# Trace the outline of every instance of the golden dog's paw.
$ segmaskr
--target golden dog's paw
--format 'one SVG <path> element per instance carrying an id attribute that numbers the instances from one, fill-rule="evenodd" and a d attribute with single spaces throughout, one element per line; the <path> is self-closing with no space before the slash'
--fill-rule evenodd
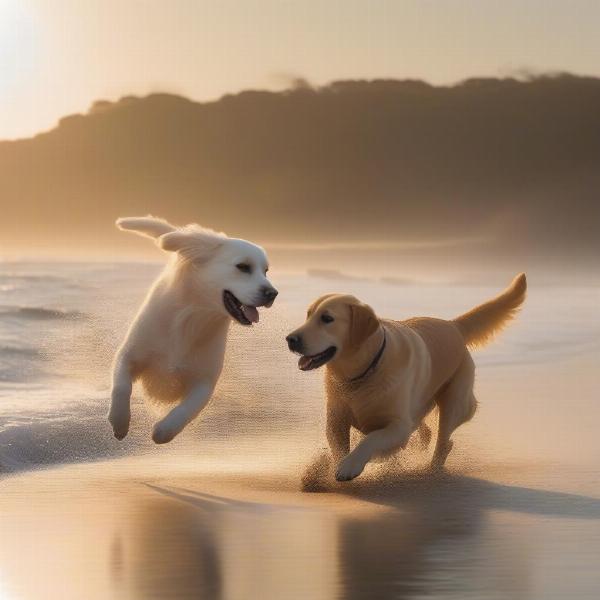
<path id="1" fill-rule="evenodd" d="M 336 481 L 349 481 L 357 477 L 363 472 L 365 465 L 364 463 L 351 456 L 348 456 L 343 459 L 339 465 L 335 475 Z"/>

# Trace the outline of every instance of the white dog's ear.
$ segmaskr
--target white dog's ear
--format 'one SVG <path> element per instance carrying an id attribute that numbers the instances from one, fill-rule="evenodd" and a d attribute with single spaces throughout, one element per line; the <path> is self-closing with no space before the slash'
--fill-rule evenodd
<path id="1" fill-rule="evenodd" d="M 165 220 L 149 215 L 145 217 L 126 217 L 117 219 L 116 224 L 119 229 L 124 230 L 131 231 L 147 237 L 156 238 L 167 233 L 175 231 L 177 229 Z"/>
<path id="2" fill-rule="evenodd" d="M 188 225 L 190 226 L 167 233 L 158 238 L 158 244 L 163 250 L 180 253 L 184 257 L 190 260 L 198 260 L 205 259 L 224 243 L 227 237 L 224 233 L 219 233 L 212 230 L 195 225 Z"/>

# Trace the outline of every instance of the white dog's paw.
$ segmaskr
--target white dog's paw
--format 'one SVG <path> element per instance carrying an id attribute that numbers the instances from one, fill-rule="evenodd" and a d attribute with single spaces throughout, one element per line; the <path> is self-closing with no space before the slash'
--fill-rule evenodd
<path id="1" fill-rule="evenodd" d="M 130 409 L 116 409 L 112 407 L 107 418 L 112 426 L 114 435 L 116 439 L 121 440 L 125 438 L 129 430 L 130 418 Z"/>
<path id="2" fill-rule="evenodd" d="M 178 429 L 174 428 L 168 424 L 161 421 L 161 422 L 156 423 L 153 429 L 152 437 L 153 441 L 157 444 L 164 444 L 169 442 L 173 440 L 175 436 L 179 433 Z"/>
<path id="3" fill-rule="evenodd" d="M 363 471 L 366 464 L 349 455 L 344 458 L 339 465 L 336 472 L 335 477 L 337 481 L 348 481 L 353 479 L 360 475 Z"/>

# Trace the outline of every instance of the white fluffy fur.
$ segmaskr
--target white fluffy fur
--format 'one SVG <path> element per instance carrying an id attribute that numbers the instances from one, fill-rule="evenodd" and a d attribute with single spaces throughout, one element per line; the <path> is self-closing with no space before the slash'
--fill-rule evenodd
<path id="1" fill-rule="evenodd" d="M 113 371 L 113 383 L 109 419 L 116 437 L 121 440 L 128 432 L 130 420 L 130 398 L 134 381 L 140 380 L 148 396 L 155 401 L 175 405 L 153 428 L 153 441 L 163 444 L 173 439 L 207 405 L 221 373 L 229 325 L 232 319 L 223 302 L 223 291 L 228 290 L 245 306 L 260 306 L 266 303 L 262 292 L 266 289 L 274 290 L 266 277 L 267 258 L 263 249 L 247 241 L 230 238 L 223 234 L 195 225 L 177 228 L 163 220 L 152 217 L 135 217 L 118 219 L 117 227 L 156 239 L 157 245 L 175 254 L 150 290 L 115 357 Z M 241 263 L 251 265 L 252 273 L 243 273 L 235 266 Z"/>

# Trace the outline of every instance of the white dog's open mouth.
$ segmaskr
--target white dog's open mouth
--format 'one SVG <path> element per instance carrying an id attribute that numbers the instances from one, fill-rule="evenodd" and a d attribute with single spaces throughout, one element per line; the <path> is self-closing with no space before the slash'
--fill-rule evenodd
<path id="1" fill-rule="evenodd" d="M 259 314 L 256 307 L 242 304 L 232 293 L 227 290 L 223 291 L 223 298 L 224 306 L 232 317 L 242 325 L 250 325 L 259 321 Z"/>
<path id="2" fill-rule="evenodd" d="M 303 371 L 313 370 L 322 366 L 333 358 L 337 350 L 336 346 L 331 346 L 321 353 L 311 356 L 301 356 L 298 362 L 299 369 Z"/>

